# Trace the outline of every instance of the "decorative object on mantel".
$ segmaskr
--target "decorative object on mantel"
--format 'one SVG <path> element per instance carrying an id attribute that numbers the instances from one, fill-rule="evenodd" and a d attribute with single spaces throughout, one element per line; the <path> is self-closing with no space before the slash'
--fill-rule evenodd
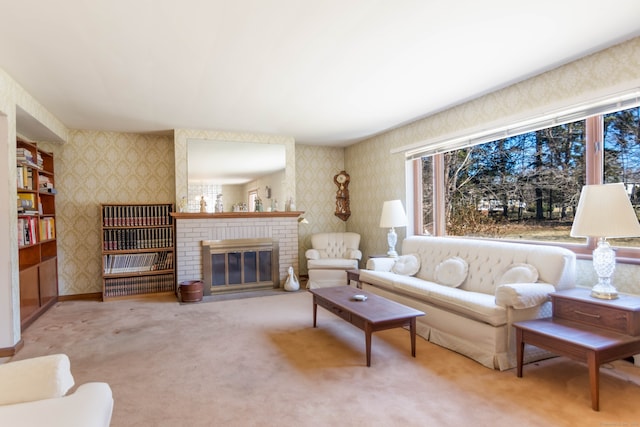
<path id="1" fill-rule="evenodd" d="M 285 282 L 284 287 L 285 291 L 295 291 L 299 290 L 300 286 L 299 281 L 297 277 L 294 272 L 294 270 L 292 266 L 291 265 L 288 269 L 288 276 Z"/>
<path id="2" fill-rule="evenodd" d="M 407 226 L 407 219 L 401 200 L 384 201 L 380 222 L 380 228 L 390 228 L 387 237 L 388 248 L 387 256 L 392 257 L 397 257 L 398 255 L 395 249 L 397 241 L 397 235 L 393 227 Z"/>
<path id="3" fill-rule="evenodd" d="M 186 196 L 183 196 L 180 201 L 179 204 L 179 212 L 185 212 L 185 210 L 187 206 L 188 203 L 187 198 Z"/>
<path id="4" fill-rule="evenodd" d="M 593 253 L 593 265 L 598 277 L 598 283 L 592 287 L 591 296 L 607 300 L 619 298 L 617 291 L 611 282 L 611 277 L 615 269 L 615 252 L 606 240 L 608 238 L 636 237 L 640 235 L 640 225 L 626 189 L 623 183 L 616 183 L 612 184 L 590 185 L 583 186 L 570 235 L 574 237 L 589 237 L 598 239 L 598 244 Z"/>
<path id="5" fill-rule="evenodd" d="M 248 208 L 246 203 L 235 203 L 232 208 L 232 212 L 248 212 Z"/>
<path id="6" fill-rule="evenodd" d="M 220 213 L 224 211 L 223 204 L 222 196 L 221 192 L 220 194 L 217 194 L 215 207 L 215 211 L 216 213 Z"/>
<path id="7" fill-rule="evenodd" d="M 263 212 L 263 207 L 262 200 L 258 197 L 256 197 L 255 200 L 255 212 Z"/>
<path id="8" fill-rule="evenodd" d="M 279 217 L 286 218 L 296 218 L 306 213 L 303 211 L 297 211 L 287 212 L 283 211 L 271 212 L 234 212 L 228 211 L 222 213 L 204 212 L 206 213 L 194 212 L 183 212 L 185 213 L 174 212 L 170 213 L 172 217 L 183 219 L 194 219 L 209 218 L 213 219 L 238 218 L 275 218 Z"/>
<path id="9" fill-rule="evenodd" d="M 292 197 L 290 197 L 286 203 L 285 206 L 285 211 L 296 211 L 296 206 L 294 202 Z"/>
<path id="10" fill-rule="evenodd" d="M 345 221 L 350 217 L 350 213 L 349 194 L 348 187 L 350 180 L 350 176 L 343 170 L 334 176 L 334 182 L 338 187 L 336 195 L 336 204 L 335 215 L 344 221 Z"/>
<path id="11" fill-rule="evenodd" d="M 206 213 L 206 204 L 207 206 L 205 199 L 203 195 L 202 194 L 200 201 L 200 212 L 202 213 Z"/>

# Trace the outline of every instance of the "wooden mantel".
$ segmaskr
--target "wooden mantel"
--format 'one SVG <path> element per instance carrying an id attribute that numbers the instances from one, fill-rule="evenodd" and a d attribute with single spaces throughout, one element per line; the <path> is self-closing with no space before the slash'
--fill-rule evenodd
<path id="1" fill-rule="evenodd" d="M 277 211 L 273 212 L 234 212 L 212 213 L 174 212 L 169 215 L 177 219 L 217 219 L 240 218 L 265 218 L 288 217 L 297 217 L 305 213 L 303 211 Z"/>

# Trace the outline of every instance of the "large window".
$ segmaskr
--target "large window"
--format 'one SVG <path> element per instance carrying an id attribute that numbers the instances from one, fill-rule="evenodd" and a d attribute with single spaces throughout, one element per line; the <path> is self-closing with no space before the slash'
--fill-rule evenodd
<path id="1" fill-rule="evenodd" d="M 582 186 L 588 183 L 625 182 L 634 208 L 640 206 L 640 107 L 630 108 L 478 144 L 465 146 L 456 150 L 422 157 L 421 161 L 423 174 L 421 182 L 423 231 L 444 230 L 440 234 L 521 240 L 584 244 L 586 239 L 573 239 L 569 235 Z M 640 239 L 616 239 L 613 244 L 619 246 L 640 247 Z M 441 227 L 433 226 L 434 219 L 443 223 Z M 442 202 L 440 207 L 434 200 Z"/>

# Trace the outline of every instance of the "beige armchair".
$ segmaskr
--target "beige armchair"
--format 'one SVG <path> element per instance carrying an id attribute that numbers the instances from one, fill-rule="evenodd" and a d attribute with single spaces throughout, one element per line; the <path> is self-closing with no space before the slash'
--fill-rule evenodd
<path id="1" fill-rule="evenodd" d="M 348 284 L 346 271 L 350 269 L 357 269 L 359 260 L 363 257 L 359 249 L 360 235 L 352 232 L 335 232 L 333 233 L 319 233 L 311 236 L 311 244 L 312 248 L 307 250 L 305 254 L 307 261 L 307 267 L 309 278 L 307 288 L 313 289 L 314 288 L 344 285 Z"/>
<path id="2" fill-rule="evenodd" d="M 69 394 L 69 390 L 74 386 L 74 379 L 70 370 L 70 360 L 65 354 L 56 354 L 0 364 L 0 426 L 96 427 L 106 427 L 110 425 L 113 407 L 113 398 L 110 386 L 103 382 L 89 382 L 81 385 Z"/>

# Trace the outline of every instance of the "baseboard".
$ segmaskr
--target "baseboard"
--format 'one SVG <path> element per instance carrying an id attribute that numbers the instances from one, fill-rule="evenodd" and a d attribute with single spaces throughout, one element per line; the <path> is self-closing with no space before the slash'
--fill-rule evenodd
<path id="1" fill-rule="evenodd" d="M 92 293 L 80 294 L 70 295 L 58 296 L 58 301 L 64 301 L 87 300 L 96 300 L 101 301 L 102 299 L 102 293 L 98 292 L 99 293 Z"/>
<path id="2" fill-rule="evenodd" d="M 0 348 L 0 358 L 3 357 L 11 357 L 13 356 L 20 350 L 24 347 L 24 342 L 22 339 L 12 347 L 2 348 Z"/>

